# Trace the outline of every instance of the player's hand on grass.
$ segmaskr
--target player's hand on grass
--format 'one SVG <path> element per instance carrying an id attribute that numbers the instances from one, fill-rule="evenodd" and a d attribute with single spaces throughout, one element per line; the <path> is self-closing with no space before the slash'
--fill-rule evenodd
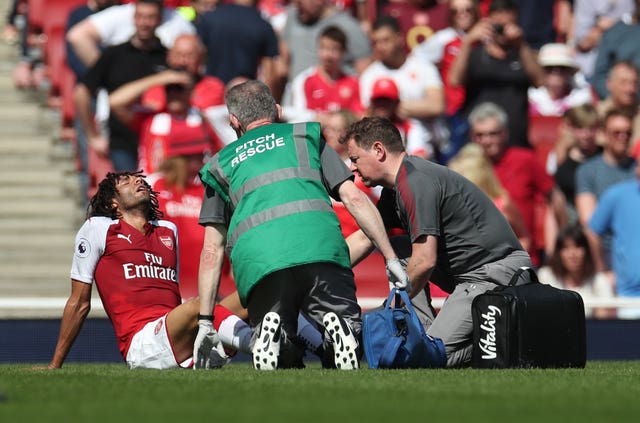
<path id="1" fill-rule="evenodd" d="M 198 320 L 199 329 L 194 344 L 194 350 L 193 354 L 194 364 L 194 369 L 202 369 L 219 368 L 228 363 L 229 359 L 225 352 L 221 341 L 211 321 L 205 320 Z"/>
<path id="2" fill-rule="evenodd" d="M 401 261 L 397 258 L 386 260 L 386 272 L 389 282 L 394 285 L 395 288 L 403 290 L 410 290 L 411 288 L 409 278 L 404 267 L 401 263 Z"/>

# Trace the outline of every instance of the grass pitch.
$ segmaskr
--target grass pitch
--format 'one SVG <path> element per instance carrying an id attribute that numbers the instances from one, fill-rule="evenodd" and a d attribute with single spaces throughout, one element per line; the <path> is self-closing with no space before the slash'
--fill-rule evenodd
<path id="1" fill-rule="evenodd" d="M 640 362 L 588 362 L 586 369 L 534 370 L 362 370 L 347 372 L 321 370 L 314 362 L 307 369 L 257 373 L 248 363 L 231 364 L 220 370 L 204 371 L 182 370 L 154 371 L 129 370 L 122 364 L 68 364 L 61 370 L 32 370 L 32 365 L 0 365 L 0 422 L 187 422 L 192 423 L 217 422 L 331 422 L 453 422 L 462 421 L 485 422 L 637 422 L 640 418 Z"/>

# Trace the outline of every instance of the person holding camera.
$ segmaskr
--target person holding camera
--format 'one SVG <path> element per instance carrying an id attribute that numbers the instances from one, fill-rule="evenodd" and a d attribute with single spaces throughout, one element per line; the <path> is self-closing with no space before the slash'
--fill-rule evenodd
<path id="1" fill-rule="evenodd" d="M 449 75 L 450 86 L 464 86 L 467 94 L 463 108 L 463 113 L 466 117 L 476 105 L 485 102 L 492 102 L 502 107 L 508 114 L 509 146 L 528 146 L 528 100 L 527 91 L 530 86 L 538 87 L 543 83 L 544 72 L 531 49 L 525 41 L 523 30 L 517 25 L 518 11 L 516 3 L 512 0 L 493 0 L 487 18 L 480 20 L 467 34 L 463 40 L 459 54 L 452 66 Z"/>

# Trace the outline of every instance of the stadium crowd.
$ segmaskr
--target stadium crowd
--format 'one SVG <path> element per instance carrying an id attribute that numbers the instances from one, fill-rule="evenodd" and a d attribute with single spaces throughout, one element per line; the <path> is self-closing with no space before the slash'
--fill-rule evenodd
<path id="1" fill-rule="evenodd" d="M 21 90 L 47 89 L 49 107 L 61 110 L 61 137 L 74 145 L 85 206 L 108 171 L 145 171 L 167 219 L 175 222 L 181 241 L 180 262 L 181 296 L 187 298 L 197 295 L 198 264 L 205 231 L 197 224 L 205 189 L 195 174 L 207 159 L 236 139 L 224 101 L 224 92 L 246 80 L 263 81 L 282 108 L 281 121 L 288 123 L 319 121 L 325 139 L 348 165 L 349 157 L 338 141 L 352 123 L 367 116 L 388 118 L 400 132 L 407 153 L 453 168 L 479 186 L 503 213 L 540 273 L 540 281 L 575 290 L 586 298 L 640 297 L 640 223 L 634 215 L 640 186 L 640 171 L 636 163 L 640 150 L 639 66 L 640 0 L 599 1 L 595 0 L 168 0 L 16 0 L 3 30 L 3 39 L 19 48 L 22 56 L 14 72 L 14 85 Z M 640 318 L 640 309 L 588 309 L 593 318 Z M 335 202 L 345 238 L 358 228 L 353 219 Z M 356 180 L 356 184 L 375 202 L 381 192 Z M 448 295 L 434 287 L 432 297 Z M 242 307 L 228 307 L 241 316 Z"/>

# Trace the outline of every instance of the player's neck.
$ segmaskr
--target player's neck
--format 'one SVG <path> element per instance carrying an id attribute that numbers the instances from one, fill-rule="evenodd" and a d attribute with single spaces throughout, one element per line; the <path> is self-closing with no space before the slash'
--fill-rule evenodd
<path id="1" fill-rule="evenodd" d="M 145 231 L 145 226 L 148 222 L 145 214 L 140 211 L 134 210 L 130 211 L 124 212 L 122 214 L 121 220 L 125 221 L 128 224 L 135 228 L 142 233 L 146 232 Z"/>

